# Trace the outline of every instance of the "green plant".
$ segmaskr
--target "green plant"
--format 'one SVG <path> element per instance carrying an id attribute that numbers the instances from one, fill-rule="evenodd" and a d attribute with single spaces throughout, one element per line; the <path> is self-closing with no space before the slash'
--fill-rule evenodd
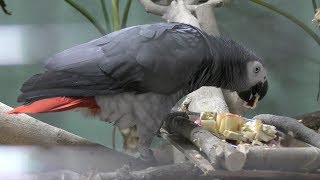
<path id="1" fill-rule="evenodd" d="M 112 25 L 111 27 L 109 16 L 107 9 L 105 0 L 100 0 L 100 4 L 101 6 L 105 24 L 106 29 L 104 29 L 102 25 L 90 14 L 90 12 L 80 5 L 73 0 L 65 0 L 66 2 L 74 8 L 80 13 L 89 21 L 90 21 L 95 28 L 99 31 L 101 35 L 106 35 L 109 31 L 109 33 L 113 31 L 119 30 L 121 28 L 125 28 L 127 23 L 128 16 L 132 0 L 127 0 L 126 3 L 124 11 L 122 15 L 122 20 L 120 25 L 119 8 L 119 0 L 113 0 L 111 1 L 112 5 Z M 114 150 L 115 148 L 115 133 L 116 129 L 117 128 L 113 127 L 112 136 L 112 146 Z"/>
<path id="2" fill-rule="evenodd" d="M 11 15 L 11 11 L 10 13 L 6 8 L 6 4 L 4 0 L 0 0 L 0 5 L 4 13 L 8 15 Z"/>
<path id="3" fill-rule="evenodd" d="M 269 9 L 287 18 L 300 27 L 307 33 L 320 45 L 320 37 L 310 28 L 304 23 L 289 13 L 271 4 L 265 2 L 261 0 L 250 0 L 250 1 L 260 5 Z M 315 0 L 312 1 L 313 7 L 315 9 L 317 9 L 317 6 Z"/>
<path id="4" fill-rule="evenodd" d="M 133 0 L 127 0 L 126 3 L 124 11 L 122 15 L 122 20 L 120 23 L 119 8 L 119 0 L 113 0 L 111 1 L 112 7 L 112 25 L 111 27 L 109 16 L 106 5 L 106 1 L 104 0 L 100 0 L 100 4 L 102 9 L 102 11 L 104 18 L 105 24 L 105 28 L 97 21 L 95 17 L 93 17 L 89 11 L 84 7 L 77 3 L 73 0 L 65 0 L 66 2 L 74 8 L 80 13 L 89 21 L 93 24 L 100 33 L 100 34 L 104 35 L 113 31 L 119 30 L 121 28 L 127 27 L 126 26 L 128 15 L 132 1 Z"/>

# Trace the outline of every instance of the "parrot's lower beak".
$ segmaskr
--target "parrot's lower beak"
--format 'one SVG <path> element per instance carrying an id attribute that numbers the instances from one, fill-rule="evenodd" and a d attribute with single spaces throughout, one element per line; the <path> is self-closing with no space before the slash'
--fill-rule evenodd
<path id="1" fill-rule="evenodd" d="M 254 107 L 256 102 L 263 99 L 263 98 L 266 94 L 268 90 L 268 82 L 267 80 L 264 82 L 260 82 L 258 83 L 248 90 L 240 92 L 238 94 L 239 97 L 246 102 L 249 107 Z"/>

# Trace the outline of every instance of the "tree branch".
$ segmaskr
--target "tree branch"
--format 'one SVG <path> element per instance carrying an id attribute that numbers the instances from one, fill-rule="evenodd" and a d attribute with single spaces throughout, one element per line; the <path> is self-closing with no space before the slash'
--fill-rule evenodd
<path id="1" fill-rule="evenodd" d="M 320 178 L 319 174 L 306 173 L 292 172 L 270 171 L 263 170 L 245 171 L 247 170 L 232 172 L 228 171 L 220 170 L 215 171 L 210 174 L 202 175 L 201 177 L 201 173 L 192 163 L 188 162 L 186 163 L 180 163 L 156 167 L 148 168 L 143 170 L 130 172 L 129 168 L 123 168 L 115 172 L 98 173 L 92 172 L 93 171 L 84 174 L 80 174 L 69 170 L 62 170 L 53 172 L 29 175 L 12 175 L 7 177 L 10 179 L 55 179 L 59 180 L 70 179 L 74 180 L 79 179 L 102 180 L 109 180 L 113 179 L 122 180 L 149 180 L 172 179 L 197 180 L 224 179 L 236 180 L 253 178 L 255 179 L 259 178 L 266 179 L 284 179 L 288 180 L 295 179 L 305 179 L 316 180 Z"/>
<path id="2" fill-rule="evenodd" d="M 190 12 L 196 11 L 199 7 L 203 6 L 207 6 L 211 8 L 216 7 L 221 7 L 223 5 L 224 1 L 225 0 L 209 0 L 206 2 L 201 4 L 195 5 L 186 5 L 188 10 L 192 11 Z"/>
<path id="3" fill-rule="evenodd" d="M 279 148 L 265 147 L 250 146 L 240 145 L 236 148 L 246 154 L 247 159 L 244 168 L 247 169 L 273 170 L 292 171 L 298 171 L 311 172 L 320 168 L 320 149 L 313 147 L 283 147 Z"/>
<path id="4" fill-rule="evenodd" d="M 245 155 L 241 152 L 237 150 L 228 143 L 222 141 L 217 137 L 213 135 L 209 132 L 200 127 L 191 121 L 185 118 L 181 117 L 177 117 L 173 119 L 165 122 L 165 126 L 168 132 L 172 131 L 180 134 L 189 140 L 200 149 L 200 151 L 204 152 L 207 156 L 214 167 L 216 168 L 221 166 L 225 168 L 230 171 L 237 171 L 241 170 L 246 160 Z"/>
<path id="5" fill-rule="evenodd" d="M 263 123 L 275 126 L 275 127 L 281 131 L 286 133 L 291 132 L 293 133 L 294 137 L 312 145 L 318 148 L 320 148 L 320 134 L 316 133 L 314 130 L 310 129 L 297 121 L 298 120 L 289 117 L 270 115 L 272 114 L 263 114 L 256 116 L 252 119 L 261 119 Z"/>
<path id="6" fill-rule="evenodd" d="M 27 144 L 50 145 L 97 145 L 92 143 L 85 139 L 58 128 L 52 126 L 42 122 L 25 114 L 14 115 L 12 114 L 5 114 L 10 110 L 12 110 L 12 108 L 0 102 L 0 144 Z"/>
<path id="7" fill-rule="evenodd" d="M 166 12 L 168 8 L 167 6 L 159 5 L 155 3 L 150 0 L 140 0 L 140 2 L 144 7 L 146 11 L 146 12 L 151 13 L 156 15 L 161 16 L 166 13 Z"/>
<path id="8" fill-rule="evenodd" d="M 152 2 L 152 0 L 140 0 L 140 2 L 145 8 L 146 12 L 154 14 L 160 16 L 162 16 L 167 13 L 168 7 L 168 6 L 159 5 L 159 4 Z M 195 2 L 191 1 L 190 3 L 192 4 L 186 4 L 187 11 L 188 10 L 192 12 L 196 11 L 197 8 L 201 6 L 206 5 L 213 7 L 220 7 L 223 5 L 223 1 L 225 0 L 208 0 L 207 2 L 200 4 L 195 5 Z M 174 1 L 170 2 L 173 3 L 174 3 Z"/>

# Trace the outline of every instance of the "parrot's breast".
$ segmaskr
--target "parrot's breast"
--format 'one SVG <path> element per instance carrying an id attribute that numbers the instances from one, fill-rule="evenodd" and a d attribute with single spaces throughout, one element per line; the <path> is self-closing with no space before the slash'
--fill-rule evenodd
<path id="1" fill-rule="evenodd" d="M 128 128 L 142 123 L 146 126 L 151 130 L 157 131 L 160 126 L 162 121 L 176 103 L 182 96 L 183 94 L 179 92 L 169 95 L 165 95 L 153 93 L 136 94 L 132 93 L 123 93 L 115 95 L 105 96 L 97 96 L 96 101 L 99 106 L 101 110 L 97 115 L 102 121 L 112 122 L 121 129 Z"/>

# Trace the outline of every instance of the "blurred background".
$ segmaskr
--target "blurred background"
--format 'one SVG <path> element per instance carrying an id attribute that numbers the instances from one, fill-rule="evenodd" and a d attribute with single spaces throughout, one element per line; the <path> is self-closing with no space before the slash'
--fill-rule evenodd
<path id="1" fill-rule="evenodd" d="M 250 1 L 231 1 L 227 6 L 216 9 L 215 13 L 222 36 L 227 36 L 239 41 L 243 44 L 252 49 L 259 55 L 263 57 L 269 72 L 268 76 L 270 85 L 268 94 L 255 110 L 248 111 L 246 116 L 251 117 L 256 114 L 268 113 L 280 115 L 293 116 L 319 110 L 319 104 L 316 99 L 319 86 L 320 58 L 320 48 L 316 41 L 309 36 L 306 32 L 286 18 Z M 16 98 L 19 94 L 19 89 L 22 83 L 33 74 L 43 71 L 42 67 L 48 57 L 65 49 L 88 41 L 101 36 L 95 27 L 77 11 L 64 1 L 40 0 L 7 0 L 7 9 L 12 12 L 11 17 L 0 11 L 0 101 L 10 106 L 17 106 Z M 81 113 L 73 112 L 33 115 L 38 119 L 98 143 L 111 147 L 111 134 L 112 128 L 109 124 L 93 119 L 83 117 Z M 320 29 L 315 25 L 311 23 L 314 15 L 314 10 L 311 1 L 291 0 L 266 0 L 272 4 L 288 12 L 296 17 L 320 36 Z M 146 13 L 139 1 L 133 0 L 131 6 L 128 17 L 127 26 L 163 21 L 160 17 Z M 99 22 L 104 23 L 100 2 L 96 0 L 77 0 L 77 2 L 87 9 Z M 117 147 L 121 148 L 121 137 L 118 132 L 116 137 Z M 123 11 L 126 0 L 120 0 L 120 15 Z M 107 10 L 111 13 L 111 1 L 106 1 Z"/>

